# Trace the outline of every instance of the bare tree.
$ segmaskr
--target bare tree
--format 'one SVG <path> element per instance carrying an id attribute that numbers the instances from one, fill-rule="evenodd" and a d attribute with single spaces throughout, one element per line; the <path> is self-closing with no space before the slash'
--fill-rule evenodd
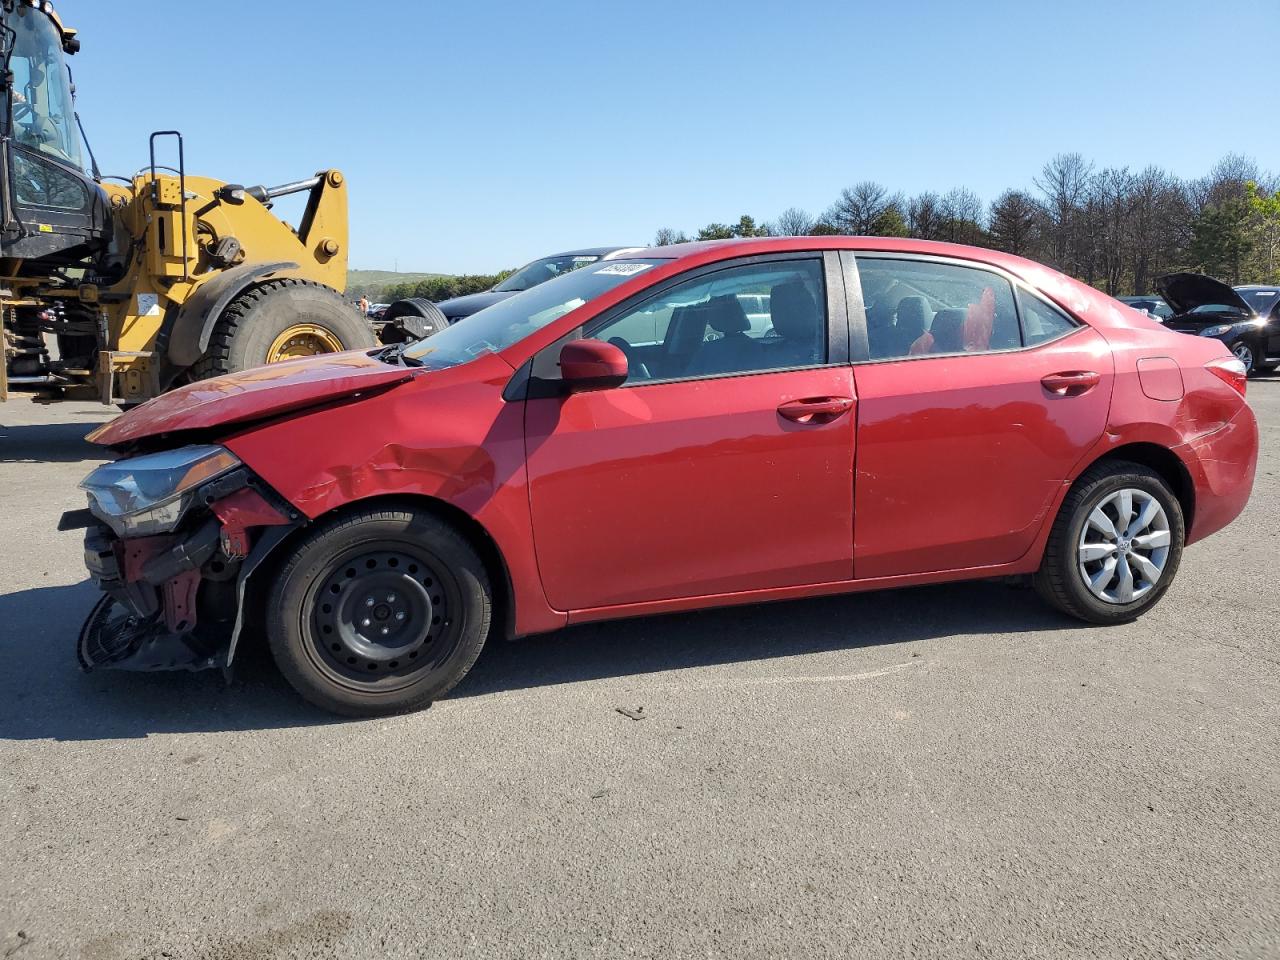
<path id="1" fill-rule="evenodd" d="M 882 185 L 873 181 L 863 181 L 843 190 L 838 200 L 824 214 L 823 219 L 838 229 L 840 233 L 852 235 L 869 235 L 873 233 L 880 219 L 891 206 L 903 206 L 900 196 L 891 193 Z"/>
<path id="2" fill-rule="evenodd" d="M 943 239 L 954 243 L 977 244 L 984 242 L 985 232 L 983 224 L 984 206 L 981 199 L 972 191 L 962 187 L 958 187 L 948 192 L 940 201 L 943 218 Z"/>
<path id="3" fill-rule="evenodd" d="M 1087 258 L 1083 252 L 1084 209 L 1093 168 L 1079 153 L 1056 154 L 1044 167 L 1033 182 L 1043 195 L 1050 226 L 1048 252 L 1054 265 L 1067 272 L 1077 272 Z"/>
<path id="4" fill-rule="evenodd" d="M 814 219 L 805 211 L 796 207 L 790 207 L 780 213 L 776 219 L 768 225 L 773 235 L 782 236 L 803 236 L 810 235 L 815 223 Z"/>
<path id="5" fill-rule="evenodd" d="M 671 228 L 663 228 L 658 230 L 655 237 L 653 246 L 663 246 L 687 242 L 691 239 L 682 231 L 677 231 Z"/>
<path id="6" fill-rule="evenodd" d="M 945 229 L 945 219 L 940 198 L 935 192 L 925 192 L 913 197 L 906 205 L 906 220 L 910 236 L 918 239 L 933 240 L 942 239 Z"/>

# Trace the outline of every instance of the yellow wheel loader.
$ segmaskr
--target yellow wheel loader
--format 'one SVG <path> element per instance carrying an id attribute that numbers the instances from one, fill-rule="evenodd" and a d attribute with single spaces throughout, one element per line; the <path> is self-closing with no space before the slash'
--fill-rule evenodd
<path id="1" fill-rule="evenodd" d="M 0 222 L 0 286 L 4 363 L 0 371 L 0 400 L 19 389 L 36 392 L 39 400 L 98 399 L 105 403 L 136 404 L 179 384 L 253 366 L 312 354 L 375 346 L 375 336 L 365 316 L 343 300 L 347 262 L 347 195 L 343 175 L 334 169 L 276 188 L 243 186 L 186 174 L 181 134 L 170 130 L 151 135 L 149 166 L 129 178 L 103 178 L 91 154 L 86 168 L 66 56 L 81 46 L 75 32 L 63 25 L 47 0 L 0 0 Z M 270 212 L 275 198 L 305 192 L 308 203 L 296 229 Z M 176 154 L 176 168 L 157 165 L 157 148 Z"/>

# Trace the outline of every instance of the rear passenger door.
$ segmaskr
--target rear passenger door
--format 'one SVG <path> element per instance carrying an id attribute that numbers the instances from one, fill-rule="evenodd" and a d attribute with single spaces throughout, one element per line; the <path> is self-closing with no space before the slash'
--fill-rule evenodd
<path id="1" fill-rule="evenodd" d="M 526 411 L 527 470 L 537 559 L 547 598 L 556 609 L 572 611 L 852 579 L 854 397 L 843 284 L 837 258 L 815 254 L 734 261 L 674 279 L 637 302 L 623 304 L 567 335 L 613 342 L 629 356 L 630 378 L 620 387 L 567 394 L 557 389 L 559 342 L 534 357 Z"/>
<path id="2" fill-rule="evenodd" d="M 998 271 L 968 262 L 866 253 L 855 258 L 866 316 L 855 310 L 852 323 L 865 323 L 870 359 L 853 366 L 859 402 L 855 504 L 855 577 L 864 579 L 1009 564 L 1023 557 L 1032 545 L 1062 484 L 1106 427 L 1112 383 L 1112 356 L 1100 335 Z"/>

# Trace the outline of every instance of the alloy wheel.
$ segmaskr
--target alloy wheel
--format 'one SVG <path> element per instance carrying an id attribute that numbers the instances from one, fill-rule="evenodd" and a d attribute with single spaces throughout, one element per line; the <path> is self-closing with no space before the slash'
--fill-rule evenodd
<path id="1" fill-rule="evenodd" d="M 1128 604 L 1143 597 L 1159 584 L 1168 560 L 1171 541 L 1170 525 L 1165 510 L 1153 495 L 1141 489 L 1125 488 L 1112 493 L 1099 502 L 1089 515 L 1078 541 L 1077 554 L 1079 572 L 1089 590 L 1102 601 L 1115 604 Z"/>
<path id="2" fill-rule="evenodd" d="M 1253 352 L 1250 346 L 1244 342 L 1237 342 L 1230 347 L 1233 355 L 1243 363 L 1247 372 L 1252 372 L 1254 360 Z"/>

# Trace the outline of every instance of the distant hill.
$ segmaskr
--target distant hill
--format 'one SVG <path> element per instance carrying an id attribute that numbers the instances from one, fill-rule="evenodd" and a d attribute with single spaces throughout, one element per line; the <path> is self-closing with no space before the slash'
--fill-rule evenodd
<path id="1" fill-rule="evenodd" d="M 379 298 L 375 295 L 380 291 L 397 283 L 415 283 L 420 281 L 448 275 L 437 273 L 398 272 L 385 270 L 348 270 L 346 296 L 350 299 L 358 299 L 362 294 L 375 301 Z"/>

